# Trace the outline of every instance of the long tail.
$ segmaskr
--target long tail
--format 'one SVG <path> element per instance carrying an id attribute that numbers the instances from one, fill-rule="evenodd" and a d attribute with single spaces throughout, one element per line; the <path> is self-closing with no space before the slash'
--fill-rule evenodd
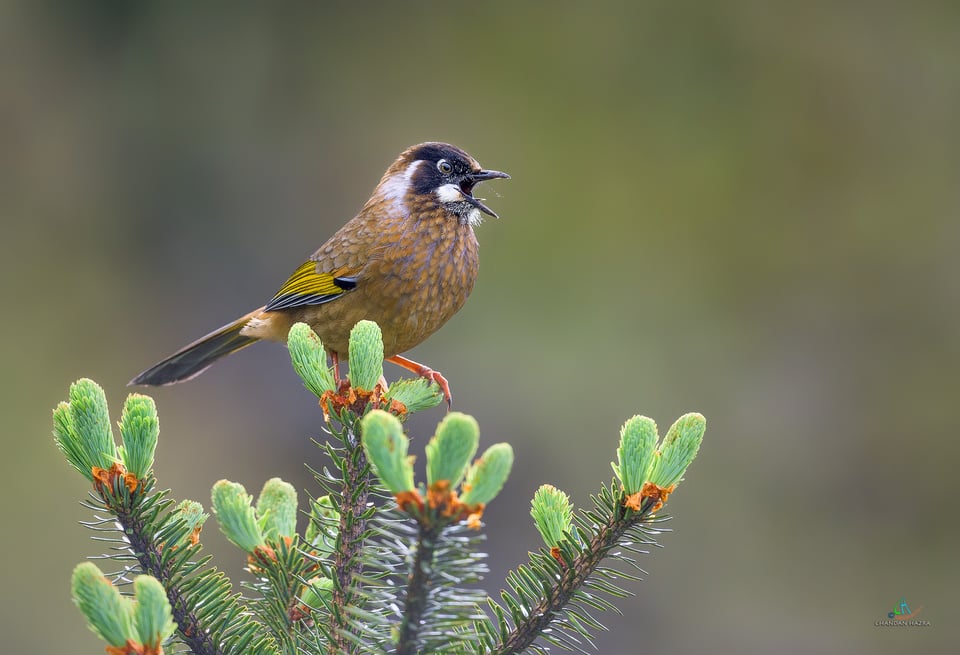
<path id="1" fill-rule="evenodd" d="M 170 356 L 139 374 L 127 384 L 132 385 L 143 385 L 156 386 L 173 384 L 194 378 L 203 372 L 219 359 L 259 341 L 258 337 L 243 336 L 240 332 L 250 319 L 263 310 L 260 308 L 230 323 L 186 346 Z"/>

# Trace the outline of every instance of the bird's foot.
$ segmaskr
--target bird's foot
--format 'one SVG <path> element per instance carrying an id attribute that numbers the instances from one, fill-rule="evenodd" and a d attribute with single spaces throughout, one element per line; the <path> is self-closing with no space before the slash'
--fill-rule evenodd
<path id="1" fill-rule="evenodd" d="M 452 406 L 452 396 L 448 381 L 440 372 L 425 367 L 424 371 L 420 375 L 429 381 L 438 385 L 442 392 L 449 410 Z"/>
<path id="2" fill-rule="evenodd" d="M 386 361 L 396 364 L 436 384 L 440 387 L 449 409 L 452 407 L 452 396 L 448 381 L 441 373 L 407 358 L 397 355 L 386 359 Z"/>

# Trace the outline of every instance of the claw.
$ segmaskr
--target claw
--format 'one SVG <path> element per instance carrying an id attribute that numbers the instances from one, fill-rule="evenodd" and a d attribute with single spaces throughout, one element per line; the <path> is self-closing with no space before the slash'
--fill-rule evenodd
<path id="1" fill-rule="evenodd" d="M 441 390 L 448 406 L 448 411 L 452 406 L 452 396 L 448 382 L 442 374 L 428 367 L 406 358 L 399 355 L 395 355 L 385 360 L 402 367 L 429 381 L 437 384 Z"/>

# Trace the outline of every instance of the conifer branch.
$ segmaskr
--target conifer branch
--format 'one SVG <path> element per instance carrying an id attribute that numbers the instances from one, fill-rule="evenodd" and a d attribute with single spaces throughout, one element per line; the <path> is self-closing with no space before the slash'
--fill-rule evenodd
<path id="1" fill-rule="evenodd" d="M 119 538 L 107 539 L 118 545 L 104 558 L 124 563 L 124 570 L 117 577 L 124 582 L 131 567 L 126 563 L 133 559 L 152 582 L 144 582 L 146 593 L 152 596 L 162 587 L 179 639 L 195 653 L 203 655 L 242 653 L 276 653 L 273 642 L 259 631 L 261 625 L 255 619 L 237 620 L 249 612 L 232 592 L 228 579 L 215 569 L 204 567 L 210 558 L 198 559 L 200 528 L 206 517 L 199 505 L 188 500 L 173 509 L 166 492 L 153 493 L 155 482 L 151 469 L 159 426 L 153 401 L 136 393 L 128 396 L 120 425 L 123 446 L 117 447 L 112 434 L 104 390 L 91 380 L 83 379 L 71 386 L 70 399 L 54 409 L 54 433 L 57 444 L 70 463 L 93 484 L 92 502 L 84 504 L 95 511 L 113 515 L 116 519 L 112 524 L 104 517 L 85 525 L 97 531 L 119 531 Z M 137 652 L 162 652 L 161 643 L 141 641 L 122 646 Z M 94 631 L 100 631 L 97 622 L 104 615 L 88 605 L 86 614 Z M 144 625 L 156 625 L 157 616 L 143 615 Z M 148 637 L 166 639 L 160 631 Z M 76 590 L 91 588 L 83 582 Z"/>
<path id="2" fill-rule="evenodd" d="M 162 546 L 155 540 L 156 534 L 147 529 L 146 522 L 135 507 L 116 507 L 107 503 L 107 509 L 114 513 L 128 540 L 132 551 L 142 570 L 155 578 L 164 586 L 180 639 L 186 644 L 195 655 L 224 655 L 225 651 L 214 641 L 215 637 L 192 610 L 180 588 L 176 583 L 176 570 L 169 559 L 165 561 L 161 554 Z"/>
<path id="3" fill-rule="evenodd" d="M 325 494 L 309 501 L 310 524 L 302 537 L 296 530 L 298 503 L 295 487 L 277 478 L 268 480 L 255 504 L 242 485 L 222 479 L 212 487 L 212 509 L 225 536 L 245 553 L 253 580 L 240 585 L 253 593 L 248 599 L 233 591 L 229 580 L 200 557 L 199 530 L 207 516 L 198 502 L 186 501 L 174 509 L 165 492 L 154 493 L 153 463 L 159 427 L 153 400 L 135 393 L 128 397 L 120 424 L 122 446 L 114 443 L 103 389 L 88 379 L 71 386 L 69 399 L 54 410 L 54 436 L 67 461 L 93 484 L 92 500 L 84 504 L 99 515 L 87 527 L 120 535 L 97 538 L 115 546 L 104 558 L 123 563 L 122 571 L 106 576 L 92 563 L 78 565 L 72 578 L 72 595 L 92 630 L 107 642 L 109 653 L 160 655 L 171 634 L 196 655 L 362 654 L 373 655 L 428 653 L 491 655 L 547 652 L 547 643 L 586 654 L 593 631 L 605 629 L 590 613 L 617 609 L 608 599 L 630 596 L 618 583 L 644 573 L 631 557 L 653 542 L 658 513 L 698 452 L 706 423 L 699 413 L 681 416 L 661 441 L 653 420 L 635 415 L 622 426 L 613 482 L 591 498 L 594 507 L 574 512 L 569 496 L 551 485 L 542 485 L 533 498 L 531 516 L 546 545 L 508 575 L 501 605 L 472 587 L 488 571 L 479 548 L 483 512 L 502 490 L 514 463 L 513 447 L 503 442 L 490 446 L 478 458 L 479 428 L 472 416 L 449 412 L 426 447 L 426 482 L 416 482 L 403 421 L 410 412 L 440 404 L 441 394 L 422 380 L 397 381 L 388 391 L 382 387 L 382 337 L 376 324 L 362 320 L 351 334 L 349 379 L 336 385 L 322 344 L 308 326 L 297 323 L 288 334 L 291 358 L 306 387 L 318 396 L 331 439 L 318 444 L 332 465 L 312 472 Z M 128 583 L 136 567 L 146 573 L 132 581 L 137 598 L 124 597 L 113 582 Z"/>
<path id="4" fill-rule="evenodd" d="M 331 640 L 329 651 L 332 655 L 351 651 L 353 642 L 343 634 L 347 631 L 352 631 L 346 609 L 356 602 L 355 576 L 361 572 L 360 556 L 369 513 L 367 505 L 370 491 L 370 468 L 361 446 L 361 439 L 356 418 L 343 416 L 344 420 L 343 431 L 340 435 L 345 449 L 342 468 L 343 475 L 339 492 L 341 503 L 339 507 L 340 515 L 338 534 L 333 556 L 332 576 L 333 584 Z"/>
<path id="5" fill-rule="evenodd" d="M 612 515 L 606 523 L 598 527 L 588 546 L 569 561 L 561 554 L 562 563 L 557 562 L 556 571 L 559 581 L 547 591 L 541 600 L 523 621 L 519 622 L 503 641 L 497 644 L 489 651 L 491 655 L 512 655 L 523 652 L 537 640 L 582 587 L 614 547 L 618 546 L 626 533 L 649 518 L 649 513 L 654 504 L 653 499 L 646 499 L 640 512 L 635 512 L 625 509 Z"/>
<path id="6" fill-rule="evenodd" d="M 440 531 L 436 526 L 421 525 L 418 534 L 415 557 L 410 570 L 409 582 L 407 586 L 397 646 L 397 655 L 413 655 L 418 652 L 419 641 L 419 632 L 422 626 L 428 595 L 431 585 L 431 574 L 437 537 Z"/>

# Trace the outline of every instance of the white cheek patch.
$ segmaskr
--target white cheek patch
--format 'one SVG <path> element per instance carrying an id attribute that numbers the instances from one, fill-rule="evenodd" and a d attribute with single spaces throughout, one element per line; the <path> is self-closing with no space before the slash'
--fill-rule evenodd
<path id="1" fill-rule="evenodd" d="M 390 178 L 383 182 L 380 188 L 384 198 L 399 206 L 401 205 L 410 188 L 412 177 L 423 160 L 418 160 L 409 164 L 402 174 Z"/>
<path id="2" fill-rule="evenodd" d="M 458 185 L 454 184 L 445 184 L 436 189 L 435 193 L 440 202 L 443 203 L 457 202 L 463 199 L 463 194 Z"/>

